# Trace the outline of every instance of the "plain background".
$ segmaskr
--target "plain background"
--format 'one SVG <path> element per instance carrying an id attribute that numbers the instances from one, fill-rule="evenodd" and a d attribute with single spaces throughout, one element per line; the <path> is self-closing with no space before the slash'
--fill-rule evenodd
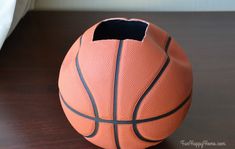
<path id="1" fill-rule="evenodd" d="M 235 9 L 235 0 L 35 0 L 34 6 L 36 10 L 81 10 L 102 11 L 234 11 Z"/>

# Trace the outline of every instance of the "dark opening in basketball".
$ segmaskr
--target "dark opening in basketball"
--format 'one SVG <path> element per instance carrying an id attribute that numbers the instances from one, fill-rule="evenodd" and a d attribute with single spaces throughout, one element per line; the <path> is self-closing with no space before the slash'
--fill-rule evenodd
<path id="1" fill-rule="evenodd" d="M 142 21 L 132 21 L 117 19 L 113 20 L 110 20 L 101 22 L 97 27 L 95 30 L 93 38 L 93 41 L 107 39 L 117 39 L 122 40 L 127 39 L 131 39 L 135 40 L 142 41 L 145 35 L 146 27 L 147 29 L 148 24 Z"/>

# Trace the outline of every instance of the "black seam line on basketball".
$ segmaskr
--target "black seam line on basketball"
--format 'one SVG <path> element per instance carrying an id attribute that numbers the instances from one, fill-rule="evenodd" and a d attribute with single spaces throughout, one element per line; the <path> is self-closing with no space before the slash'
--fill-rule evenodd
<path id="1" fill-rule="evenodd" d="M 98 122 L 104 123 L 119 124 L 139 124 L 153 121 L 161 119 L 171 115 L 172 114 L 174 114 L 176 112 L 186 104 L 189 100 L 191 96 L 191 93 L 175 108 L 170 111 L 165 113 L 158 116 L 143 119 L 133 120 L 115 120 L 117 121 L 104 119 L 97 117 L 93 117 L 80 112 L 75 109 L 68 104 L 63 97 L 63 96 L 60 91 L 59 94 L 61 98 L 61 99 L 65 106 L 71 111 L 80 116 L 93 121 Z"/>
<path id="2" fill-rule="evenodd" d="M 191 90 L 190 95 L 186 98 L 187 99 L 183 101 L 178 107 L 171 111 L 169 111 L 169 112 L 162 115 L 161 114 L 162 118 L 163 118 L 173 114 L 183 107 L 191 97 L 192 92 Z M 138 137 L 139 138 L 144 141 L 147 142 L 159 142 L 163 140 L 165 139 L 160 139 L 156 140 L 148 139 L 142 136 L 138 130 L 136 123 L 135 125 L 134 123 L 133 128 L 135 133 Z"/>
<path id="3" fill-rule="evenodd" d="M 116 121 L 117 119 L 117 102 L 118 88 L 118 84 L 119 72 L 120 62 L 122 50 L 123 42 L 123 40 L 120 40 L 119 42 L 118 49 L 117 53 L 116 64 L 114 83 L 114 92 L 113 107 L 113 120 Z M 114 123 L 114 135 L 116 147 L 119 149 L 120 147 L 118 135 L 118 128 L 117 124 Z"/>
<path id="4" fill-rule="evenodd" d="M 85 89 L 87 93 L 92 104 L 93 109 L 95 117 L 99 117 L 98 110 L 96 105 L 95 100 L 85 80 L 81 71 L 79 62 L 78 58 L 79 52 L 81 48 L 80 47 L 81 47 L 82 43 L 82 36 L 81 34 L 80 41 L 80 46 L 75 59 L 76 66 L 78 74 Z M 86 136 L 88 138 L 95 136 L 98 130 L 99 124 L 96 120 L 95 125 L 95 127 L 93 131 L 90 135 Z"/>
<path id="5" fill-rule="evenodd" d="M 170 58 L 167 56 L 166 62 L 164 64 L 162 68 L 158 74 L 154 79 L 146 90 L 143 94 L 139 99 L 135 107 L 133 114 L 133 120 L 135 120 L 137 116 L 137 113 L 141 103 L 145 97 L 156 83 L 159 79 L 167 67 L 170 61 Z"/>
<path id="6" fill-rule="evenodd" d="M 138 111 L 141 104 L 143 100 L 150 91 L 152 88 L 156 83 L 159 79 L 167 67 L 170 61 L 170 59 L 168 55 L 165 63 L 162 68 L 158 74 L 152 82 L 147 89 L 143 94 L 138 101 L 136 106 L 135 107 L 133 114 L 133 118 L 131 119 L 136 120 Z M 134 122 L 133 127 L 133 129 L 138 138 L 139 138 L 144 141 L 151 142 L 158 142 L 162 140 L 157 140 L 155 141 L 149 140 L 143 137 L 139 132 L 137 128 L 137 126 Z"/>
<path id="7" fill-rule="evenodd" d="M 158 81 L 162 75 L 163 73 L 166 69 L 170 61 L 170 57 L 168 55 L 167 50 L 169 46 L 171 39 L 171 37 L 169 36 L 166 43 L 165 44 L 165 50 L 164 48 L 167 58 L 164 64 L 159 72 L 149 86 L 145 91 L 141 97 L 139 99 L 134 109 L 133 115 L 132 118 L 134 121 L 137 117 L 137 114 L 139 110 L 141 104 L 143 100 L 153 87 Z M 133 124 L 133 129 L 135 133 L 138 138 L 144 141 L 151 142 L 158 142 L 162 140 L 152 140 L 148 139 L 141 135 L 137 128 L 137 125 L 135 124 Z"/>
<path id="8" fill-rule="evenodd" d="M 165 48 L 164 48 L 167 53 L 169 46 L 171 42 L 171 37 L 169 36 L 165 45 Z"/>

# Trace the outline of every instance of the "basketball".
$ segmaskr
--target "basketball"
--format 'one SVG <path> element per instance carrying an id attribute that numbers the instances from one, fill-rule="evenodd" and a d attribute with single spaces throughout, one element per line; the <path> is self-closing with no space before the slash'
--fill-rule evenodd
<path id="1" fill-rule="evenodd" d="M 147 21 L 138 19 L 112 18 L 99 22 L 84 32 L 75 42 L 70 49 L 65 57 L 61 67 L 58 81 L 60 102 L 67 118 L 75 130 L 87 140 L 96 145 L 103 148 L 144 148 L 158 144 L 172 134 L 182 123 L 190 107 L 192 94 L 192 67 L 188 59 L 181 46 L 165 31 L 159 27 Z"/>

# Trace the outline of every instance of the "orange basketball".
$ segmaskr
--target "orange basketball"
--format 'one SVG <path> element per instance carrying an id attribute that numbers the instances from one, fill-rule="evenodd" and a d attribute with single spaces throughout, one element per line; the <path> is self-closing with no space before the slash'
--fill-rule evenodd
<path id="1" fill-rule="evenodd" d="M 160 28 L 148 22 L 137 19 L 111 18 L 100 22 L 96 24 L 83 33 L 70 49 L 65 58 L 61 67 L 59 78 L 59 92 L 61 104 L 66 115 L 72 126 L 89 141 L 100 147 L 107 148 L 144 148 L 158 144 L 172 134 L 182 122 L 191 104 L 192 82 L 192 69 L 189 61 L 183 50 L 175 40 L 166 32 Z"/>

